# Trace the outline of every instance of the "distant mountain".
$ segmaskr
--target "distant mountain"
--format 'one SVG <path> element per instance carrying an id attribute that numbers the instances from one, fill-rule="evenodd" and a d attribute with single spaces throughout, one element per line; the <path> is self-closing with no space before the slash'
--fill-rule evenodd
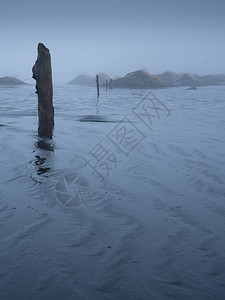
<path id="1" fill-rule="evenodd" d="M 75 84 L 84 85 L 88 85 L 93 81 L 94 77 L 88 74 L 80 74 L 80 75 L 73 79 L 72 81 L 68 82 L 68 84 Z"/>
<path id="2" fill-rule="evenodd" d="M 225 81 L 225 74 L 218 74 L 216 75 L 215 76 L 220 80 Z"/>
<path id="3" fill-rule="evenodd" d="M 0 78 L 0 85 L 24 85 L 26 84 L 22 81 L 16 78 L 12 77 L 4 77 Z"/>
<path id="4" fill-rule="evenodd" d="M 185 73 L 180 79 L 175 82 L 175 85 L 178 86 L 192 86 L 190 87 L 196 86 L 215 85 L 221 85 L 225 84 L 225 75 L 221 74 L 213 75 L 212 74 L 208 75 L 200 76 L 196 74 L 193 74 Z"/>
<path id="5" fill-rule="evenodd" d="M 159 77 L 158 78 L 165 82 L 169 84 L 175 84 L 175 82 L 179 80 L 182 76 L 184 74 L 179 74 L 174 72 L 168 71 L 165 72 L 161 74 L 155 76 Z"/>
<path id="6" fill-rule="evenodd" d="M 143 70 L 137 70 L 137 71 L 126 74 L 124 77 L 113 80 L 113 87 L 124 88 L 138 88 L 136 89 L 144 88 L 142 89 L 149 88 L 159 88 L 168 87 L 172 85 L 170 84 L 165 82 L 156 76 L 152 75 L 147 72 Z"/>
<path id="7" fill-rule="evenodd" d="M 208 75 L 200 76 L 199 79 L 203 85 L 216 85 L 225 84 L 225 75 L 221 74 L 213 75 L 212 74 Z"/>
<path id="8" fill-rule="evenodd" d="M 186 73 L 182 75 L 180 79 L 175 82 L 175 85 L 182 86 L 199 86 L 203 85 L 203 84 L 200 79 L 201 78 L 197 76 L 192 74 Z"/>
<path id="9" fill-rule="evenodd" d="M 99 84 L 100 86 L 104 86 L 106 82 L 107 79 L 109 82 L 110 78 L 109 75 L 105 73 L 98 73 L 99 80 Z M 95 86 L 96 86 L 96 77 L 95 77 L 90 84 L 90 85 Z"/>

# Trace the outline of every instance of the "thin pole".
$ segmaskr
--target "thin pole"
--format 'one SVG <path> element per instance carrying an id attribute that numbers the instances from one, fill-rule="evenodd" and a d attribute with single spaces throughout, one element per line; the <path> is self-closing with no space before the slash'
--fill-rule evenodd
<path id="1" fill-rule="evenodd" d="M 112 79 L 110 79 L 109 88 L 110 89 L 112 89 Z"/>
<path id="2" fill-rule="evenodd" d="M 96 76 L 97 90 L 97 95 L 99 98 L 99 78 L 97 74 Z"/>

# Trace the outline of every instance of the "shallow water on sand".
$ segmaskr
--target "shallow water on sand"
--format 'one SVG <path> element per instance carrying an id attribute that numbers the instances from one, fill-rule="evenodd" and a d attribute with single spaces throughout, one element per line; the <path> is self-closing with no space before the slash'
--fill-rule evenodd
<path id="1" fill-rule="evenodd" d="M 223 86 L 205 87 L 190 91 L 183 88 L 171 88 L 153 91 L 154 95 L 145 90 L 101 90 L 101 96 L 97 99 L 95 88 L 65 85 L 59 85 L 54 88 L 55 123 L 53 140 L 40 139 L 37 135 L 37 99 L 32 85 L 0 89 L 0 129 L 0 257 L 1 261 L 0 276 L 0 299 L 136 299 L 224 299 L 225 287 L 225 149 L 224 132 L 225 90 Z"/>

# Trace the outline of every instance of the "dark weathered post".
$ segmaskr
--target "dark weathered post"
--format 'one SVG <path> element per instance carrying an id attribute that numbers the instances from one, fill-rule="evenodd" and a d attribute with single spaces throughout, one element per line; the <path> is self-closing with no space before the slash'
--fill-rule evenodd
<path id="1" fill-rule="evenodd" d="M 33 77 L 36 81 L 36 92 L 38 95 L 38 108 L 39 124 L 38 133 L 40 137 L 46 137 L 51 139 L 54 125 L 54 117 L 53 96 L 52 73 L 51 62 L 51 58 L 49 50 L 40 42 L 38 45 L 38 56 L 35 64 L 32 69 Z"/>
<path id="2" fill-rule="evenodd" d="M 99 98 L 99 79 L 98 75 L 96 75 L 96 79 L 97 89 L 97 95 Z"/>
<path id="3" fill-rule="evenodd" d="M 109 88 L 110 89 L 112 89 L 112 79 L 110 79 Z"/>
<path id="4" fill-rule="evenodd" d="M 108 80 L 106 78 L 106 92 L 108 89 Z"/>

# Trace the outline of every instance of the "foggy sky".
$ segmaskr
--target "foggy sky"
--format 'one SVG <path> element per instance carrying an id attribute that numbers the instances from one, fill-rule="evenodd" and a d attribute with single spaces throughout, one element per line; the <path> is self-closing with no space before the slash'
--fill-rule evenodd
<path id="1" fill-rule="evenodd" d="M 201 74 L 218 73 L 225 73 L 225 0 L 141 0 L 94 0 L 0 0 L 0 77 L 7 76 L 15 76 L 21 79 L 31 77 L 31 69 L 37 57 L 37 42 L 43 42 L 50 50 L 52 58 L 53 75 L 55 82 L 65 82 L 70 80 L 81 73 L 89 73 L 94 75 L 99 72 L 105 72 L 112 76 L 121 76 L 138 69 L 145 69 L 154 75 L 168 70 L 179 72 L 188 72 Z"/>

